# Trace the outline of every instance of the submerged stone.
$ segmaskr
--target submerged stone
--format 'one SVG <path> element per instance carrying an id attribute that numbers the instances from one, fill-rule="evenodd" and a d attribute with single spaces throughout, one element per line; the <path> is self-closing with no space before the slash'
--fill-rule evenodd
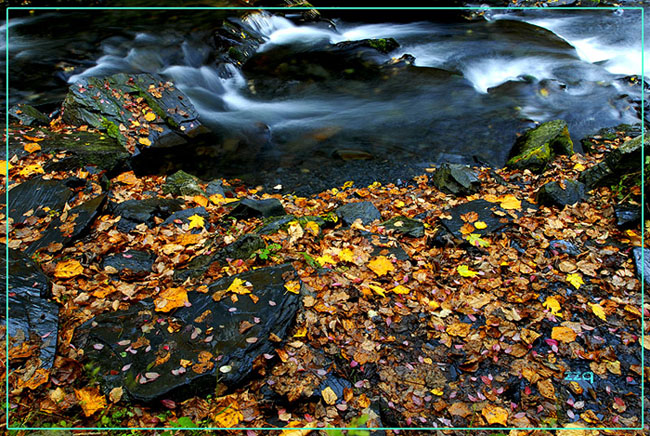
<path id="1" fill-rule="evenodd" d="M 444 193 L 456 195 L 469 195 L 478 191 L 480 187 L 480 181 L 472 169 L 464 165 L 456 164 L 451 164 L 445 163 L 433 174 L 431 183 Z"/>
<path id="2" fill-rule="evenodd" d="M 547 183 L 540 188 L 536 195 L 536 200 L 539 205 L 562 207 L 568 205 L 572 205 L 582 200 L 585 195 L 585 185 L 580 182 L 572 180 L 563 180 L 564 188 L 562 186 L 559 182 L 555 181 Z"/>
<path id="3" fill-rule="evenodd" d="M 52 243 L 60 243 L 65 246 L 76 240 L 85 234 L 89 230 L 90 226 L 99 214 L 106 200 L 106 194 L 102 194 L 90 200 L 67 211 L 67 216 L 62 220 L 63 215 L 56 217 L 48 226 L 45 230 L 42 237 L 30 245 L 25 251 L 29 254 L 33 254 L 39 249 L 46 247 Z"/>
<path id="4" fill-rule="evenodd" d="M 510 154 L 510 158 L 505 166 L 516 169 L 528 169 L 534 172 L 541 173 L 554 158 L 557 154 L 569 155 L 573 155 L 573 144 L 569 134 L 567 122 L 561 120 L 555 120 L 546 122 L 526 132 L 525 134 L 518 138 Z"/>
<path id="5" fill-rule="evenodd" d="M 379 211 L 372 202 L 365 201 L 361 202 L 349 203 L 341 206 L 336 209 L 335 212 L 338 217 L 342 222 L 344 226 L 350 226 L 359 218 L 364 225 L 370 224 L 376 220 L 381 220 L 381 215 Z"/>
<path id="6" fill-rule="evenodd" d="M 50 283 L 48 279 L 38 266 L 25 254 L 12 249 L 8 249 L 9 255 L 8 263 L 9 273 L 8 290 L 5 285 L 7 279 L 5 267 L 0 268 L 0 281 L 2 289 L 3 303 L 8 295 L 9 315 L 9 327 L 8 334 L 11 339 L 10 346 L 15 346 L 27 340 L 40 338 L 40 354 L 41 366 L 46 369 L 51 368 L 55 359 L 58 330 L 58 316 L 59 306 L 54 302 L 49 300 L 50 292 Z M 0 244 L 0 259 L 2 266 L 7 265 L 5 254 L 6 247 Z M 0 308 L 0 318 L 4 324 L 6 314 L 4 302 Z"/>
<path id="7" fill-rule="evenodd" d="M 133 400 L 148 402 L 163 398 L 178 400 L 215 391 L 219 383 L 229 387 L 238 387 L 251 375 L 254 361 L 265 353 L 272 353 L 288 335 L 300 306 L 300 295 L 287 292 L 284 285 L 287 281 L 299 279 L 292 265 L 285 265 L 262 268 L 219 280 L 210 285 L 207 293 L 188 291 L 189 303 L 168 313 L 155 311 L 152 300 L 139 301 L 128 310 L 104 313 L 77 328 L 73 342 L 77 348 L 82 348 L 90 366 L 98 369 L 98 376 L 106 392 L 121 385 Z M 251 295 L 236 295 L 225 291 L 237 279 L 250 284 Z"/>

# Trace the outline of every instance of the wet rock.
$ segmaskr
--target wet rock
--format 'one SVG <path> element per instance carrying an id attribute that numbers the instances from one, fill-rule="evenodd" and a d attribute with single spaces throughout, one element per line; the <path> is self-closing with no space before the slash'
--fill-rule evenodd
<path id="1" fill-rule="evenodd" d="M 26 126 L 41 125 L 48 125 L 50 121 L 47 115 L 44 114 L 37 109 L 30 105 L 26 104 L 19 104 L 9 109 L 9 116 L 14 119 L 18 121 L 22 124 Z"/>
<path id="2" fill-rule="evenodd" d="M 646 286 L 650 286 L 650 249 L 638 247 L 635 247 L 633 252 L 637 274 L 640 280 L 645 279 Z"/>
<path id="3" fill-rule="evenodd" d="M 179 195 L 186 196 L 205 195 L 205 193 L 198 185 L 200 179 L 181 170 L 167 177 L 166 182 L 162 187 L 162 192 L 165 194 Z"/>
<path id="4" fill-rule="evenodd" d="M 9 248 L 9 256 L 8 263 L 9 273 L 8 290 L 5 286 L 7 280 L 5 268 L 0 268 L 0 284 L 2 288 L 3 302 L 8 293 L 9 315 L 9 327 L 8 332 L 12 346 L 21 343 L 26 340 L 41 338 L 40 355 L 42 367 L 48 369 L 52 367 L 55 358 L 58 329 L 58 305 L 48 299 L 50 295 L 50 282 L 38 266 L 25 254 Z M 2 265 L 7 265 L 5 246 L 0 244 L 0 260 Z M 0 304 L 0 317 L 3 323 L 6 315 L 5 304 Z"/>
<path id="5" fill-rule="evenodd" d="M 567 123 L 562 120 L 554 120 L 542 124 L 533 129 L 529 130 L 523 135 L 517 139 L 513 148 L 510 153 L 510 158 L 506 164 L 507 167 L 518 169 L 528 169 L 534 172 L 541 173 L 554 158 L 558 154 L 573 155 L 573 144 L 569 135 Z"/>
<path id="6" fill-rule="evenodd" d="M 480 187 L 480 181 L 472 169 L 464 165 L 454 164 L 450 164 L 444 163 L 440 168 L 436 170 L 432 177 L 431 183 L 444 193 L 456 195 L 469 195 L 478 191 Z"/>
<path id="7" fill-rule="evenodd" d="M 265 353 L 270 353 L 281 344 L 270 339 L 277 337 L 281 341 L 286 339 L 300 305 L 300 296 L 286 292 L 284 285 L 286 281 L 299 279 L 291 265 L 281 265 L 251 271 L 219 280 L 210 285 L 207 293 L 188 292 L 189 305 L 175 309 L 171 313 L 156 312 L 152 300 L 140 301 L 128 310 L 104 313 L 77 328 L 73 342 L 77 348 L 83 348 L 90 366 L 99 368 L 98 377 L 106 391 L 121 385 L 134 400 L 147 402 L 163 398 L 170 398 L 177 401 L 187 397 L 214 392 L 218 383 L 230 387 L 238 387 L 251 375 L 253 361 Z M 258 298 L 256 303 L 249 295 L 239 295 L 235 302 L 224 292 L 237 279 L 252 284 L 251 293 Z"/>
<path id="8" fill-rule="evenodd" d="M 344 392 L 345 388 L 352 389 L 352 384 L 347 380 L 331 373 L 328 373 L 326 377 L 314 391 L 312 397 L 315 398 L 322 398 L 322 391 L 329 387 L 336 395 L 337 399 L 337 403 L 343 402 Z"/>
<path id="9" fill-rule="evenodd" d="M 154 224 L 154 217 L 165 219 L 175 212 L 181 209 L 184 202 L 179 199 L 150 198 L 142 200 L 129 200 L 116 204 L 114 203 L 110 205 L 110 210 L 114 216 L 120 216 L 121 218 L 117 225 L 118 230 L 122 232 L 128 232 L 132 230 L 139 224 L 144 223 L 151 228 Z"/>
<path id="10" fill-rule="evenodd" d="M 155 257 L 152 253 L 145 251 L 129 250 L 122 253 L 111 254 L 104 259 L 102 266 L 105 270 L 109 267 L 115 270 L 121 275 L 131 275 L 140 277 L 144 277 L 151 272 L 155 258 Z"/>
<path id="11" fill-rule="evenodd" d="M 67 214 L 61 214 L 52 221 L 45 230 L 41 238 L 30 245 L 24 252 L 31 254 L 35 253 L 39 249 L 43 248 L 53 243 L 60 243 L 66 246 L 86 234 L 93 222 L 101 211 L 106 199 L 106 194 L 102 194 L 67 211 Z"/>
<path id="12" fill-rule="evenodd" d="M 554 250 L 560 253 L 568 254 L 572 256 L 577 256 L 581 254 L 581 252 L 576 245 L 568 241 L 562 240 L 553 240 L 549 242 L 549 249 Z"/>
<path id="13" fill-rule="evenodd" d="M 582 172 L 579 177 L 579 181 L 586 185 L 587 189 L 614 184 L 624 175 L 638 172 L 641 166 L 642 148 L 647 148 L 650 143 L 650 135 L 646 137 L 645 145 L 643 145 L 641 136 L 631 139 L 622 144 L 619 148 L 608 153 L 604 160 L 598 164 Z"/>
<path id="14" fill-rule="evenodd" d="M 182 282 L 189 278 L 196 279 L 202 276 L 210 267 L 214 262 L 225 264 L 228 259 L 248 259 L 256 252 L 266 247 L 266 244 L 262 238 L 255 234 L 245 234 L 232 243 L 223 248 L 215 253 L 197 256 L 184 268 L 176 270 L 174 274 L 174 280 Z"/>
<path id="15" fill-rule="evenodd" d="M 221 180 L 213 180 L 215 181 L 210 181 L 206 187 L 206 194 L 209 196 L 215 195 L 219 195 L 223 197 L 225 197 L 225 192 Z"/>
<path id="16" fill-rule="evenodd" d="M 466 222 L 462 220 L 461 216 L 474 211 L 478 216 L 477 221 L 483 221 L 487 226 L 483 229 L 476 229 L 472 232 L 482 236 L 493 234 L 503 229 L 512 222 L 513 218 L 503 209 L 497 203 L 493 203 L 479 199 L 459 205 L 445 211 L 445 215 L 451 215 L 451 219 L 441 218 L 442 224 L 449 234 L 449 236 L 459 240 L 464 240 L 466 236 L 461 233 L 461 228 Z M 530 206 L 522 202 L 522 207 Z"/>
<path id="17" fill-rule="evenodd" d="M 239 219 L 245 219 L 257 217 L 268 217 L 285 215 L 285 211 L 280 201 L 274 198 L 261 200 L 249 199 L 245 199 L 239 202 L 230 213 L 229 216 Z"/>
<path id="18" fill-rule="evenodd" d="M 160 76 L 148 74 L 138 74 L 132 75 L 120 73 L 104 78 L 89 77 L 71 85 L 63 105 L 63 119 L 70 124 L 77 125 L 87 124 L 102 131 L 124 144 L 126 140 L 119 129 L 119 124 L 130 125 L 131 112 L 124 108 L 124 101 L 120 94 L 129 94 L 135 97 L 143 97 L 158 118 L 151 122 L 148 139 L 151 143 L 150 148 L 169 147 L 185 143 L 191 138 L 207 131 L 198 119 L 198 114 L 187 96 Z M 155 96 L 150 89 L 151 85 L 155 91 Z M 139 138 L 134 137 L 137 144 Z"/>
<path id="19" fill-rule="evenodd" d="M 264 42 L 263 36 L 246 25 L 237 19 L 226 19 L 217 28 L 213 36 L 213 41 L 216 49 L 220 54 L 221 59 L 226 62 L 239 64 L 243 63 L 255 54 L 260 44 Z"/>
<path id="20" fill-rule="evenodd" d="M 64 182 L 59 180 L 44 180 L 41 178 L 34 178 L 12 188 L 9 192 L 9 215 L 14 221 L 14 223 L 22 223 L 27 217 L 23 215 L 30 211 L 37 213 L 45 208 L 58 213 L 62 212 L 66 202 L 72 197 L 72 192 Z"/>
<path id="21" fill-rule="evenodd" d="M 582 200 L 585 195 L 585 185 L 580 182 L 572 180 L 563 180 L 564 188 L 562 186 L 559 182 L 555 181 L 547 183 L 540 188 L 536 195 L 536 200 L 539 205 L 562 207 L 568 205 L 572 205 Z"/>
<path id="22" fill-rule="evenodd" d="M 381 215 L 378 209 L 374 206 L 372 202 L 365 201 L 363 202 L 349 203 L 339 207 L 335 211 L 336 214 L 342 222 L 344 226 L 350 226 L 359 218 L 364 225 L 369 224 L 376 220 L 381 220 Z"/>
<path id="23" fill-rule="evenodd" d="M 402 234 L 406 236 L 417 238 L 424 236 L 424 223 L 418 220 L 397 216 L 386 221 L 381 224 L 387 230 Z"/>
<path id="24" fill-rule="evenodd" d="M 169 224 L 174 223 L 179 226 L 189 223 L 190 217 L 197 215 L 202 217 L 206 219 L 209 215 L 204 207 L 197 207 L 195 208 L 185 209 L 175 212 L 166 219 L 162 224 L 164 226 Z"/>
<path id="25" fill-rule="evenodd" d="M 277 232 L 288 225 L 292 221 L 296 220 L 296 217 L 293 215 L 283 215 L 285 216 L 270 217 L 264 220 L 263 224 L 255 231 L 259 234 L 265 235 L 272 234 Z"/>
<path id="26" fill-rule="evenodd" d="M 628 204 L 626 205 L 615 205 L 614 209 L 617 220 L 617 226 L 621 228 L 627 228 L 632 227 L 639 223 L 641 219 L 641 207 Z"/>

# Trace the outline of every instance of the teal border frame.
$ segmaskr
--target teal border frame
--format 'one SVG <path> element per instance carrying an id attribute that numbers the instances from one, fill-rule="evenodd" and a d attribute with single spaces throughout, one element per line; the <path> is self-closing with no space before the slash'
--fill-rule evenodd
<path id="1" fill-rule="evenodd" d="M 6 314 L 5 327 L 7 336 L 9 329 L 9 301 L 8 294 L 9 272 L 9 249 L 8 245 L 9 229 L 8 215 L 9 195 L 8 185 L 9 179 L 9 113 L 9 13 L 13 10 L 51 10 L 55 11 L 74 10 L 230 10 L 411 10 L 557 10 L 561 11 L 574 10 L 638 10 L 641 14 L 641 104 L 642 148 L 641 175 L 642 179 L 641 220 L 642 249 L 641 262 L 645 265 L 645 215 L 644 210 L 645 198 L 644 179 L 645 150 L 644 103 L 645 99 L 644 86 L 645 75 L 644 60 L 644 7 L 315 7 L 302 7 L 7 7 L 5 14 L 6 31 L 5 36 L 6 51 L 5 56 L 5 106 L 6 126 L 5 135 L 6 159 L 5 202 L 6 230 L 7 240 L 5 246 L 6 266 L 6 295 L 5 302 Z M 643 431 L 645 411 L 644 393 L 645 381 L 644 355 L 645 321 L 644 314 L 645 274 L 641 271 L 641 334 L 640 338 L 641 360 L 641 427 L 616 427 L 612 428 L 600 427 L 571 428 L 561 427 L 442 427 L 373 428 L 343 427 L 338 430 L 418 430 L 423 431 L 448 430 L 462 430 L 477 431 L 494 430 L 498 431 L 521 430 L 527 431 L 542 430 L 578 430 Z M 32 430 L 67 430 L 104 431 L 118 430 L 127 431 L 210 430 L 231 430 L 276 431 L 289 430 L 288 428 L 252 427 L 237 427 L 233 428 L 211 427 L 200 428 L 168 427 L 115 427 L 12 427 L 8 424 L 10 420 L 9 393 L 9 341 L 6 339 L 5 354 L 6 358 L 5 391 L 5 414 L 7 431 Z M 296 429 L 324 431 L 328 428 L 313 427 L 294 428 Z"/>

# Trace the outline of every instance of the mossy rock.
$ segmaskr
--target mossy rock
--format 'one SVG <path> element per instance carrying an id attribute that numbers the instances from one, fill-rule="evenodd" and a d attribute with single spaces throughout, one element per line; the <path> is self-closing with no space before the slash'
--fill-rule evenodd
<path id="1" fill-rule="evenodd" d="M 37 109 L 30 105 L 26 104 L 18 104 L 9 109 L 9 116 L 18 120 L 22 124 L 26 126 L 39 125 L 48 125 L 50 120 L 49 120 L 48 116 L 44 114 Z"/>
<path id="2" fill-rule="evenodd" d="M 645 155 L 648 156 L 650 141 L 650 136 L 646 136 L 645 144 L 642 144 L 642 136 L 638 136 L 625 142 L 618 148 L 608 153 L 604 160 L 598 164 L 582 172 L 579 177 L 579 180 L 586 185 L 588 189 L 600 186 L 604 186 L 617 183 L 626 175 L 639 172 L 641 168 L 642 154 L 642 150 L 646 148 Z"/>
<path id="3" fill-rule="evenodd" d="M 163 194 L 182 195 L 184 196 L 189 195 L 205 195 L 204 191 L 198 185 L 200 179 L 181 170 L 167 177 L 166 182 L 162 187 Z"/>
<path id="4" fill-rule="evenodd" d="M 510 158 L 506 164 L 507 167 L 517 169 L 528 169 L 536 173 L 540 173 L 544 171 L 549 163 L 554 159 L 556 155 L 573 155 L 573 143 L 570 137 L 567 123 L 562 120 L 554 120 L 542 124 L 535 128 L 528 131 L 517 140 L 510 154 Z"/>

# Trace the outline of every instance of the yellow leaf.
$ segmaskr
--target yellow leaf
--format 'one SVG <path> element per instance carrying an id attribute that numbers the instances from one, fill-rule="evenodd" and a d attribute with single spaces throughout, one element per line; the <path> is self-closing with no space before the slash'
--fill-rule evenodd
<path id="1" fill-rule="evenodd" d="M 353 260 L 354 254 L 351 249 L 346 248 L 342 250 L 337 255 L 340 261 L 347 262 L 352 262 Z"/>
<path id="2" fill-rule="evenodd" d="M 41 146 L 38 144 L 34 142 L 30 143 L 28 143 L 24 145 L 24 148 L 26 152 L 31 153 L 41 150 Z"/>
<path id="3" fill-rule="evenodd" d="M 469 333 L 471 329 L 471 324 L 464 323 L 460 322 L 456 322 L 448 326 L 446 330 L 447 334 L 453 336 L 466 337 Z"/>
<path id="4" fill-rule="evenodd" d="M 398 294 L 408 294 L 410 293 L 410 289 L 404 286 L 400 285 L 399 285 L 391 290 L 393 291 L 391 292 Z"/>
<path id="5" fill-rule="evenodd" d="M 567 277 L 567 282 L 568 282 L 573 285 L 576 289 L 579 289 L 582 284 L 584 284 L 584 280 L 583 282 L 582 277 L 579 273 L 572 273 L 574 274 L 569 274 Z"/>
<path id="6" fill-rule="evenodd" d="M 305 223 L 304 228 L 315 236 L 318 236 L 319 232 L 319 227 L 317 223 L 313 221 L 307 221 L 309 222 Z"/>
<path id="7" fill-rule="evenodd" d="M 557 316 L 561 316 L 560 312 L 561 308 L 560 304 L 556 298 L 551 296 L 552 297 L 549 297 L 544 301 L 543 306 L 550 310 L 552 314 Z"/>
<path id="8" fill-rule="evenodd" d="M 13 165 L 9 163 L 8 164 L 6 160 L 1 160 L 0 163 L 0 175 L 5 176 L 7 175 L 7 166 L 9 170 L 10 169 L 13 168 Z"/>
<path id="9" fill-rule="evenodd" d="M 116 178 L 117 181 L 126 184 L 131 185 L 135 184 L 139 181 L 138 180 L 133 171 L 129 171 L 121 174 Z"/>
<path id="10" fill-rule="evenodd" d="M 551 337 L 556 340 L 566 343 L 572 342 L 576 339 L 576 335 L 575 331 L 568 327 L 562 326 L 553 327 Z"/>
<path id="11" fill-rule="evenodd" d="M 405 204 L 403 201 L 399 200 L 395 202 L 394 205 L 397 208 L 402 208 L 406 205 Z"/>
<path id="12" fill-rule="evenodd" d="M 249 294 L 251 292 L 250 289 L 244 286 L 244 281 L 238 278 L 235 278 L 231 284 L 226 290 L 241 295 L 245 294 Z"/>
<path id="13" fill-rule="evenodd" d="M 573 169 L 577 171 L 583 171 L 585 170 L 585 166 L 579 163 L 578 163 L 574 165 Z"/>
<path id="14" fill-rule="evenodd" d="M 193 197 L 193 201 L 203 207 L 205 207 L 207 206 L 209 201 L 208 198 L 205 197 L 201 195 L 198 195 Z"/>
<path id="15" fill-rule="evenodd" d="M 336 265 L 337 262 L 328 254 L 323 255 L 316 258 L 314 259 L 322 266 L 328 264 L 332 265 Z"/>
<path id="16" fill-rule="evenodd" d="M 40 164 L 36 163 L 37 164 L 28 165 L 23 168 L 19 173 L 21 176 L 26 177 L 33 174 L 42 174 L 45 172 L 44 171 Z"/>
<path id="17" fill-rule="evenodd" d="M 144 137 L 140 137 L 142 138 L 139 138 L 138 142 L 143 145 L 149 147 L 147 146 L 151 146 L 151 142 L 148 138 Z"/>
<path id="18" fill-rule="evenodd" d="M 369 284 L 368 287 L 374 291 L 379 295 L 382 297 L 385 297 L 385 293 L 384 289 L 379 286 Z"/>
<path id="19" fill-rule="evenodd" d="M 238 424 L 242 421 L 244 417 L 236 403 L 232 402 L 214 416 L 214 421 L 217 427 L 224 428 L 231 428 Z"/>
<path id="20" fill-rule="evenodd" d="M 145 120 L 150 122 L 156 119 L 156 115 L 152 112 L 149 112 L 144 115 Z"/>
<path id="21" fill-rule="evenodd" d="M 540 95 L 544 97 L 547 97 L 549 95 L 549 91 L 545 88 L 541 88 L 539 91 Z"/>
<path id="22" fill-rule="evenodd" d="M 548 399 L 554 400 L 556 399 L 555 394 L 555 389 L 553 384 L 550 379 L 544 379 L 546 380 L 541 380 L 537 382 L 537 387 L 539 391 L 542 396 Z"/>
<path id="23" fill-rule="evenodd" d="M 367 265 L 376 275 L 381 276 L 386 274 L 386 273 L 395 269 L 392 263 L 389 259 L 384 256 L 379 256 L 368 263 Z"/>
<path id="24" fill-rule="evenodd" d="M 155 310 L 161 312 L 168 312 L 176 308 L 184 306 L 188 301 L 187 292 L 184 287 L 177 287 L 173 288 L 169 288 L 161 292 L 154 300 Z"/>
<path id="25" fill-rule="evenodd" d="M 330 405 L 334 405 L 336 402 L 338 398 L 334 391 L 333 391 L 329 386 L 322 390 L 321 394 L 326 404 Z"/>
<path id="26" fill-rule="evenodd" d="M 300 289 L 300 285 L 299 281 L 295 280 L 296 281 L 290 281 L 284 284 L 284 286 L 287 291 L 295 294 L 299 294 Z"/>
<path id="27" fill-rule="evenodd" d="M 474 227 L 477 229 L 481 230 L 487 228 L 487 224 L 485 222 L 481 221 L 478 221 L 474 223 Z"/>
<path id="28" fill-rule="evenodd" d="M 466 265 L 459 265 L 457 268 L 457 272 L 463 277 L 473 277 L 477 275 L 479 273 L 468 269 L 470 268 Z"/>
<path id="29" fill-rule="evenodd" d="M 488 404 L 482 410 L 482 414 L 489 424 L 500 424 L 504 426 L 507 426 L 508 413 L 506 409 Z"/>
<path id="30" fill-rule="evenodd" d="M 78 390 L 75 389 L 75 394 L 80 403 L 81 406 L 86 417 L 88 417 L 92 415 L 99 410 L 104 409 L 107 405 L 105 397 L 100 393 L 98 387 L 92 388 L 88 387 Z"/>
<path id="31" fill-rule="evenodd" d="M 431 389 L 430 392 L 431 393 L 437 396 L 442 396 L 444 393 L 445 392 L 441 389 L 433 388 L 435 389 Z"/>
<path id="32" fill-rule="evenodd" d="M 54 273 L 55 277 L 60 278 L 71 278 L 79 275 L 83 273 L 83 267 L 77 260 L 71 259 L 70 260 L 64 261 L 57 264 Z"/>
<path id="33" fill-rule="evenodd" d="M 501 208 L 506 209 L 520 209 L 521 207 L 521 201 L 517 199 L 514 195 L 508 194 L 502 198 L 500 204 Z"/>
<path id="34" fill-rule="evenodd" d="M 123 388 L 121 387 L 116 387 L 111 390 L 109 394 L 109 398 L 112 403 L 116 403 L 120 401 L 123 395 Z"/>
<path id="35" fill-rule="evenodd" d="M 301 337 L 305 337 L 307 333 L 307 328 L 305 327 L 301 327 L 294 335 L 294 337 L 300 338 Z"/>
<path id="36" fill-rule="evenodd" d="M 203 228 L 205 223 L 205 222 L 204 218 L 199 215 L 196 214 L 189 217 L 189 225 L 188 229 L 197 228 Z"/>
<path id="37" fill-rule="evenodd" d="M 354 181 L 346 181 L 342 186 L 343 189 L 346 189 L 352 187 L 354 185 Z"/>
<path id="38" fill-rule="evenodd" d="M 591 308 L 594 314 L 599 318 L 604 321 L 607 321 L 605 312 L 603 308 L 600 304 L 596 304 L 588 303 Z"/>
<path id="39" fill-rule="evenodd" d="M 34 390 L 45 383 L 49 380 L 49 371 L 43 368 L 38 368 L 35 372 L 30 379 L 23 383 L 22 380 L 19 380 L 19 386 L 33 390 Z"/>
<path id="40" fill-rule="evenodd" d="M 487 247 L 491 244 L 489 242 L 485 240 L 480 237 L 481 235 L 477 233 L 472 233 L 466 236 L 466 240 L 471 244 L 478 247 Z"/>
<path id="41" fill-rule="evenodd" d="M 44 140 L 45 138 L 34 137 L 26 135 L 24 135 L 23 138 L 34 142 L 39 142 Z"/>
<path id="42" fill-rule="evenodd" d="M 226 204 L 239 201 L 239 199 L 235 198 L 228 198 L 218 194 L 216 194 L 209 197 L 209 198 L 212 203 L 216 205 Z"/>

